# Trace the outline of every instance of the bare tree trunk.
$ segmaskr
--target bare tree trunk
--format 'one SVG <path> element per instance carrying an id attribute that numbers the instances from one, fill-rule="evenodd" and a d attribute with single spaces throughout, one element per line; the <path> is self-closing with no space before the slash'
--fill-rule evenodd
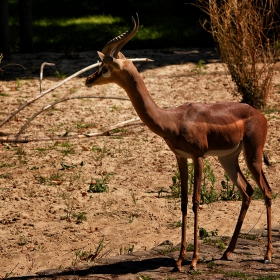
<path id="1" fill-rule="evenodd" d="M 10 52 L 10 38 L 9 19 L 8 0 L 0 0 L 0 53 L 3 53 L 5 57 L 9 56 Z"/>
<path id="2" fill-rule="evenodd" d="M 33 52 L 33 38 L 32 17 L 32 7 L 31 0 L 18 0 L 19 6 L 19 13 L 20 33 L 20 51 L 23 52 Z"/>

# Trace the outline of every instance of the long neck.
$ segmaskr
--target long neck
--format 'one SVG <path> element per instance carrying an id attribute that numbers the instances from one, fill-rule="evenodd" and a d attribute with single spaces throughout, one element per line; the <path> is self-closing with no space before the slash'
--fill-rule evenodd
<path id="1" fill-rule="evenodd" d="M 160 108 L 154 101 L 148 91 L 146 87 L 142 78 L 136 69 L 131 69 L 130 67 L 129 72 L 125 70 L 125 77 L 117 82 L 127 93 L 138 115 L 143 122 L 155 133 L 163 137 L 165 136 L 166 126 L 166 122 L 165 121 L 167 113 L 164 109 Z"/>

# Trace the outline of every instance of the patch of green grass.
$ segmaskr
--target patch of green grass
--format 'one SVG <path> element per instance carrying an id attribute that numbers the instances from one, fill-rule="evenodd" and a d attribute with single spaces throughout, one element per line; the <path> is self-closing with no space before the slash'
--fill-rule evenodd
<path id="1" fill-rule="evenodd" d="M 177 220 L 179 221 L 176 221 L 170 224 L 171 227 L 173 228 L 177 228 L 182 226 L 182 224 L 181 220 Z"/>
<path id="2" fill-rule="evenodd" d="M 59 152 L 60 152 L 65 156 L 69 154 L 74 154 L 75 152 L 74 146 L 71 142 L 67 141 L 64 141 L 60 143 L 58 142 L 56 142 L 55 145 L 57 147 Z"/>
<path id="3" fill-rule="evenodd" d="M 84 123 L 80 122 L 75 124 L 77 129 L 85 129 L 92 128 L 96 128 L 96 124 L 92 123 Z"/>
<path id="4" fill-rule="evenodd" d="M 226 173 L 224 173 L 225 180 L 221 181 L 222 189 L 220 196 L 220 199 L 224 201 L 235 200 L 241 200 L 241 195 L 238 189 L 236 191 L 235 186 L 236 188 L 235 184 L 232 183 L 230 179 Z"/>
<path id="5" fill-rule="evenodd" d="M 0 178 L 7 179 L 12 179 L 13 177 L 11 173 L 7 173 L 5 174 L 0 174 Z"/>
<path id="6" fill-rule="evenodd" d="M 35 149 L 38 153 L 42 155 L 46 155 L 48 151 L 47 150 L 46 148 L 39 147 L 35 148 Z"/>
<path id="7" fill-rule="evenodd" d="M 55 72 L 55 76 L 59 79 L 65 79 L 66 78 L 66 74 L 65 74 L 61 71 L 56 70 Z"/>
<path id="8" fill-rule="evenodd" d="M 189 244 L 189 246 L 188 244 L 186 250 L 190 252 L 194 251 L 194 245 L 193 244 Z"/>
<path id="9" fill-rule="evenodd" d="M 103 159 L 105 155 L 106 155 L 110 152 L 109 151 L 106 146 L 106 144 L 104 144 L 103 147 L 97 146 L 99 145 L 94 145 L 91 150 L 95 155 L 94 156 L 95 161 L 99 161 Z"/>
<path id="10" fill-rule="evenodd" d="M 149 276 L 146 276 L 142 275 L 139 277 L 143 280 L 152 280 L 154 279 Z"/>
<path id="11" fill-rule="evenodd" d="M 0 168 L 11 167 L 15 166 L 15 164 L 3 163 L 1 165 L 0 163 Z"/>
<path id="12" fill-rule="evenodd" d="M 207 67 L 205 64 L 205 61 L 200 59 L 196 65 L 191 71 L 191 72 L 195 72 L 197 74 L 205 74 L 205 71 L 202 71 L 207 69 Z"/>
<path id="13" fill-rule="evenodd" d="M 76 223 L 82 223 L 83 221 L 87 221 L 86 212 L 80 212 L 73 214 L 73 218 L 74 216 L 76 219 Z"/>
<path id="14" fill-rule="evenodd" d="M 249 240 L 255 240 L 259 237 L 257 235 L 253 234 L 247 234 L 241 233 L 240 232 L 239 237 L 242 238 Z"/>
<path id="15" fill-rule="evenodd" d="M 110 178 L 113 174 L 114 173 L 107 173 L 104 177 L 103 175 L 101 179 L 95 178 L 94 181 L 91 182 L 88 190 L 87 191 L 87 192 L 100 193 L 107 192 L 109 191 L 108 182 Z"/>

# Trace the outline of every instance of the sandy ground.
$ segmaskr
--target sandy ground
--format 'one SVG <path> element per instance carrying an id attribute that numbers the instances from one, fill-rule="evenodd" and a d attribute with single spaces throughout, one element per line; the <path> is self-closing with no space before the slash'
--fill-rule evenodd
<path id="1" fill-rule="evenodd" d="M 84 256 L 94 253 L 99 245 L 105 246 L 98 257 L 113 256 L 130 252 L 148 250 L 167 240 L 175 244 L 180 244 L 180 200 L 169 196 L 173 177 L 177 169 L 175 157 L 161 138 L 148 130 L 145 126 L 138 125 L 125 128 L 106 136 L 72 140 L 30 142 L 22 144 L 4 143 L 0 145 L 0 277 L 33 273 L 46 269 L 64 268 L 86 263 Z M 207 102 L 240 101 L 232 95 L 234 87 L 224 65 L 218 60 L 214 50 L 168 50 L 123 51 L 129 57 L 151 57 L 155 62 L 136 64 L 152 96 L 160 107 L 176 106 L 186 102 Z M 23 135 L 34 138 L 58 135 L 101 131 L 115 124 L 137 117 L 136 112 L 129 101 L 86 98 L 61 103 L 39 115 L 27 128 Z M 26 66 L 26 71 L 15 66 L 5 67 L 0 83 L 0 120 L 39 92 L 38 68 L 43 61 L 56 62 L 56 69 L 61 74 L 54 76 L 54 68 L 46 67 L 43 89 L 48 89 L 62 80 L 56 76 L 68 75 L 97 61 L 96 53 L 14 55 L 9 63 L 3 60 L 0 67 L 12 62 Z M 29 106 L 1 128 L 0 132 L 15 134 L 34 113 L 60 98 L 72 96 L 88 96 L 127 97 L 125 91 L 112 84 L 89 89 L 84 86 L 85 78 L 89 73 L 73 79 Z M 279 231 L 280 215 L 278 209 L 279 205 L 280 137 L 279 127 L 280 119 L 279 108 L 280 90 L 279 68 L 275 66 L 274 91 L 269 100 L 270 110 L 266 110 L 269 128 L 265 150 L 273 167 L 264 167 L 264 171 L 276 197 L 273 201 L 273 230 Z M 200 211 L 200 226 L 209 232 L 217 230 L 218 236 L 231 236 L 239 213 L 241 201 L 219 201 L 209 204 L 203 204 Z M 245 220 L 242 233 L 265 234 L 266 226 L 265 206 L 263 200 L 253 200 Z M 208 164 L 214 172 L 216 180 L 215 189 L 220 194 L 224 173 L 216 158 L 207 158 Z M 108 192 L 102 193 L 87 192 L 95 181 L 107 178 Z M 189 204 L 188 244 L 193 242 L 193 214 Z M 246 174 L 246 168 L 241 155 L 240 164 Z M 197 67 L 200 59 L 205 60 L 205 66 Z"/>

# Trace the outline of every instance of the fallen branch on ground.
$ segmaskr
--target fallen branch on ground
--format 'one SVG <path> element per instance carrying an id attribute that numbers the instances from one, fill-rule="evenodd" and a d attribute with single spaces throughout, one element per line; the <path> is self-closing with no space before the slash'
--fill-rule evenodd
<path id="1" fill-rule="evenodd" d="M 51 88 L 47 90 L 42 92 L 33 98 L 30 99 L 25 103 L 21 105 L 13 112 L 9 115 L 0 123 L 0 127 L 1 127 L 10 120 L 17 114 L 22 110 L 42 97 L 48 93 L 54 90 L 68 81 L 75 77 L 76 77 L 85 72 L 101 65 L 101 62 L 97 62 L 97 63 L 91 65 L 75 73 L 62 81 Z M 135 59 L 130 59 L 131 61 L 136 62 L 146 62 L 153 61 L 147 58 L 137 58 Z"/>
<path id="2" fill-rule="evenodd" d="M 64 135 L 60 136 L 52 136 L 35 138 L 31 138 L 27 137 L 19 138 L 15 136 L 11 136 L 6 134 L 2 134 L 3 139 L 0 139 L 0 143 L 13 143 L 11 142 L 18 143 L 38 142 L 41 141 L 55 141 L 62 140 L 79 139 L 92 137 L 99 136 L 111 136 L 110 132 L 116 129 L 121 128 L 127 127 L 129 126 L 144 125 L 142 121 L 141 122 L 139 118 L 133 118 L 135 119 L 128 120 L 117 124 L 112 126 L 109 128 L 101 132 L 88 133 L 84 134 L 76 134 L 68 136 L 68 135 L 67 131 Z"/>

